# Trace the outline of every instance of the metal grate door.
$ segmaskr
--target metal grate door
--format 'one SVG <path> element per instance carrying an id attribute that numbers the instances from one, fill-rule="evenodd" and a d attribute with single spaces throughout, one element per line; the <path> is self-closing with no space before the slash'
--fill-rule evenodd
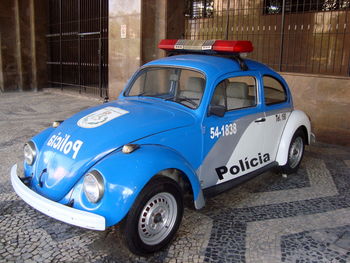
<path id="1" fill-rule="evenodd" d="M 102 97 L 108 97 L 108 0 L 49 0 L 49 27 L 47 36 L 48 46 L 48 58 L 49 82 L 51 87 L 78 91 L 80 93 L 87 93 Z"/>

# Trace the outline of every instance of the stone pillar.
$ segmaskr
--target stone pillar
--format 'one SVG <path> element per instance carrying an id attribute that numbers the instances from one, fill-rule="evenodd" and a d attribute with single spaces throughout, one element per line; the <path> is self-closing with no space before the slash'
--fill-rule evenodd
<path id="1" fill-rule="evenodd" d="M 184 37 L 185 23 L 184 17 L 185 7 L 185 1 L 161 0 L 149 0 L 145 1 L 142 1 L 142 64 L 164 56 L 165 52 L 161 50 L 157 47 L 160 40 L 165 38 L 172 39 L 180 39 Z"/>
<path id="2" fill-rule="evenodd" d="M 26 21 L 27 23 L 21 23 L 19 5 L 19 0 L 14 0 L 14 7 L 15 31 L 16 43 L 15 41 L 16 49 L 15 51 L 17 55 L 16 58 L 17 66 L 18 78 L 17 82 L 18 84 L 17 86 L 19 90 L 22 90 L 23 86 L 24 86 L 23 81 L 23 74 L 22 55 L 22 39 L 26 39 L 23 35 L 21 40 L 21 30 L 20 30 L 23 25 L 23 24 L 27 25 L 28 21 Z"/>
<path id="3" fill-rule="evenodd" d="M 47 28 L 47 0 L 30 0 L 26 1 L 16 0 L 0 0 L 0 32 L 1 38 L 0 61 L 0 91 L 28 90 L 36 90 L 41 88 L 46 85 L 46 38 L 45 36 Z"/>
<path id="4" fill-rule="evenodd" d="M 31 25 L 31 38 L 32 52 L 31 54 L 34 59 L 35 56 L 35 60 L 32 60 L 33 73 L 32 89 L 39 90 L 47 87 L 48 71 L 46 61 L 47 63 L 47 41 L 46 36 L 48 29 L 48 23 L 49 19 L 48 14 L 48 0 L 31 0 L 32 2 Z"/>
<path id="5" fill-rule="evenodd" d="M 148 0 L 146 1 L 142 1 L 142 62 L 143 64 L 156 59 L 164 56 L 165 52 L 157 48 L 157 46 L 160 40 L 166 38 L 167 32 L 167 17 L 166 19 L 167 11 L 167 1 L 161 0 Z"/>
<path id="6" fill-rule="evenodd" d="M 18 80 L 18 74 L 17 55 L 18 55 L 16 43 L 17 43 L 15 25 L 15 0 L 0 0 L 0 25 L 1 45 L 1 49 L 0 53 L 1 57 L 1 70 L 2 74 L 1 91 L 10 91 L 17 90 L 19 85 Z"/>
<path id="7" fill-rule="evenodd" d="M 185 1 L 180 1 L 168 0 L 167 3 L 167 22 L 166 20 L 167 26 L 167 38 L 172 39 L 179 39 L 184 38 L 185 32 Z"/>
<path id="8" fill-rule="evenodd" d="M 33 65 L 32 64 L 33 57 L 32 56 L 32 46 L 31 40 L 32 36 L 31 27 L 31 19 L 33 11 L 31 7 L 31 3 L 33 0 L 28 1 L 14 0 L 15 4 L 15 15 L 16 37 L 16 56 L 17 60 L 18 80 L 18 90 L 31 90 Z"/>
<path id="9" fill-rule="evenodd" d="M 109 0 L 109 94 L 111 98 L 116 98 L 124 87 L 127 81 L 139 66 L 147 62 L 164 56 L 165 52 L 157 48 L 159 41 L 164 38 L 179 38 L 183 37 L 185 28 L 184 19 L 184 13 L 185 5 L 184 1 L 162 0 L 147 0 L 143 1 L 139 0 L 124 1 L 120 0 Z"/>
<path id="10" fill-rule="evenodd" d="M 119 0 L 109 0 L 109 95 L 112 99 L 116 98 L 124 87 L 127 81 L 140 65 L 141 51 L 141 0 L 131 0 L 127 1 Z"/>
<path id="11" fill-rule="evenodd" d="M 4 79 L 3 70 L 2 55 L 2 50 L 1 46 L 2 48 L 1 39 L 1 32 L 0 34 L 0 93 L 3 92 L 4 92 Z"/>

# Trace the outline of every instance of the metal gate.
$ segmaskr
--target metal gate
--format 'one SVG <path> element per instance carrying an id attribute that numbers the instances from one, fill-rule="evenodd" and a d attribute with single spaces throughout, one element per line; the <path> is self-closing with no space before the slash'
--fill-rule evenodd
<path id="1" fill-rule="evenodd" d="M 185 39 L 222 39 L 249 40 L 253 42 L 254 50 L 249 56 L 270 66 L 279 71 L 333 75 L 350 76 L 350 0 L 186 0 L 187 8 L 185 15 L 186 19 Z"/>
<path id="2" fill-rule="evenodd" d="M 73 90 L 83 93 L 93 94 L 102 97 L 108 97 L 108 0 L 49 0 L 49 31 L 47 35 L 48 49 L 48 59 L 47 63 L 49 72 L 49 81 L 50 86 L 62 89 Z"/>

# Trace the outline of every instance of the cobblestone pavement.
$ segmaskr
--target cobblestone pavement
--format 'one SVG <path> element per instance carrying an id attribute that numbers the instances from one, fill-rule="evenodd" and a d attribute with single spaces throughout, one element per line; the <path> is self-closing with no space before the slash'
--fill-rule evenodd
<path id="1" fill-rule="evenodd" d="M 41 93 L 9 93 L 0 95 L 0 262 L 260 262 L 350 262 L 350 149 L 333 145 L 319 144 L 308 147 L 301 168 L 298 173 L 285 178 L 273 172 L 266 173 L 240 186 L 207 201 L 207 205 L 201 212 L 186 208 L 183 222 L 175 239 L 167 249 L 147 258 L 133 256 L 122 246 L 118 227 L 111 228 L 103 232 L 85 230 L 56 221 L 32 209 L 15 195 L 10 184 L 9 175 L 12 164 L 22 162 L 22 146 L 25 141 L 47 126 L 54 120 L 63 119 L 75 112 L 100 102 L 95 100 L 59 94 Z"/>

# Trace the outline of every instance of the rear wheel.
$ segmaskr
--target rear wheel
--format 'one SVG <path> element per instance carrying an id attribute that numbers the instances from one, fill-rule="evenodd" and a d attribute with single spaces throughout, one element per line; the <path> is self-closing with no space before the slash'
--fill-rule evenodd
<path id="1" fill-rule="evenodd" d="M 149 182 L 139 195 L 130 211 L 129 212 L 123 225 L 124 239 L 130 251 L 136 254 L 143 255 L 157 251 L 166 246 L 173 238 L 181 222 L 183 213 L 183 197 L 181 189 L 177 183 L 173 180 L 165 177 L 160 177 Z"/>
<path id="2" fill-rule="evenodd" d="M 286 174 L 290 174 L 295 173 L 298 169 L 300 165 L 301 161 L 303 157 L 305 145 L 305 138 L 304 134 L 302 130 L 298 129 L 293 136 L 289 147 L 288 154 L 288 159 L 286 165 L 282 166 L 281 167 L 282 173 Z"/>

